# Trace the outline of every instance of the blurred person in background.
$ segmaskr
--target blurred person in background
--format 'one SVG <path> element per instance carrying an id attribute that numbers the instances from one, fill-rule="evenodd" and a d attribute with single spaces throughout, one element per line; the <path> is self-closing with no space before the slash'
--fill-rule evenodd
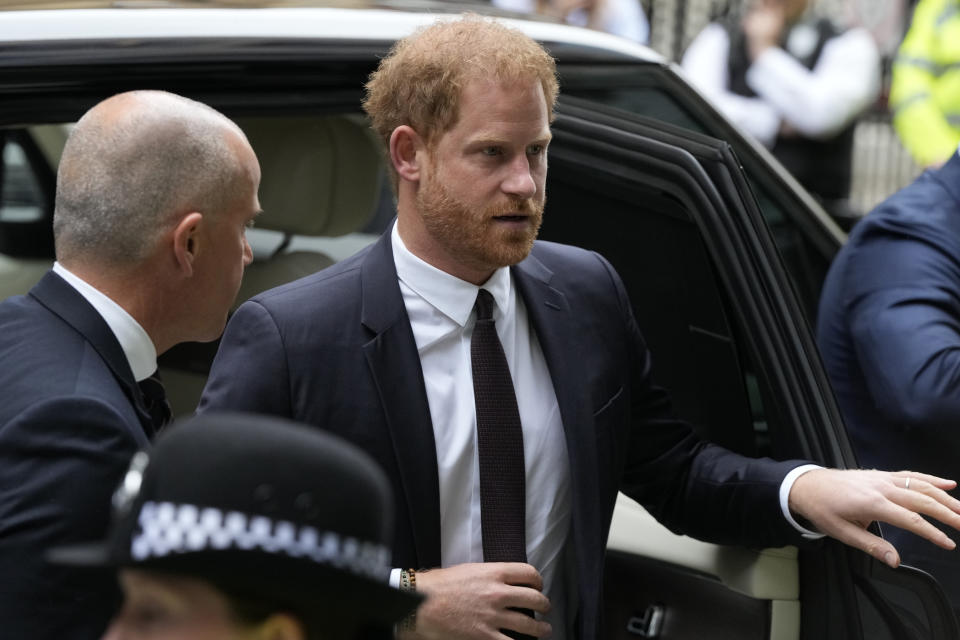
<path id="1" fill-rule="evenodd" d="M 787 170 L 844 226 L 850 226 L 858 216 L 849 206 L 855 121 L 877 98 L 880 88 L 880 56 L 870 33 L 863 28 L 841 29 L 828 20 L 809 15 L 810 0 L 752 0 L 743 12 L 735 12 L 708 25 L 692 42 L 682 58 L 682 65 L 689 78 L 733 123 L 768 147 Z"/>
<path id="2" fill-rule="evenodd" d="M 590 28 L 626 38 L 642 44 L 647 44 L 649 39 L 649 23 L 639 0 L 491 0 L 494 7 L 520 13 L 535 13 L 552 17 L 572 25 Z"/>
<path id="3" fill-rule="evenodd" d="M 285 420 L 252 414 L 209 414 L 180 421 L 162 434 L 150 452 L 136 453 L 113 498 L 114 518 L 109 535 L 104 540 L 56 548 L 48 554 L 54 563 L 85 567 L 118 568 L 126 600 L 102 640 L 348 640 L 372 630 L 389 630 L 413 611 L 423 597 L 388 586 L 393 515 L 391 488 L 383 472 L 366 453 L 334 435 Z"/>
<path id="4" fill-rule="evenodd" d="M 911 24 L 894 61 L 890 99 L 894 126 L 903 144 L 921 167 L 932 168 L 941 166 L 955 153 L 960 142 L 960 0 L 920 0 L 914 11 Z"/>

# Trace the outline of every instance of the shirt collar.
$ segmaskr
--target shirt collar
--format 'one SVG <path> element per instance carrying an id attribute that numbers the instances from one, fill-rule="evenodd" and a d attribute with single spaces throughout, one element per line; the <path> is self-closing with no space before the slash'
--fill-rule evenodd
<path id="1" fill-rule="evenodd" d="M 152 375 L 157 370 L 157 355 L 155 346 L 147 333 L 139 323 L 119 305 L 103 293 L 71 272 L 58 262 L 54 262 L 53 270 L 87 300 L 104 320 L 114 334 L 126 357 L 135 379 L 138 382 Z"/>
<path id="2" fill-rule="evenodd" d="M 408 250 L 400 237 L 395 223 L 391 233 L 394 260 L 399 280 L 436 309 L 461 326 L 465 326 L 472 312 L 480 288 L 486 289 L 493 297 L 497 307 L 494 313 L 496 319 L 498 309 L 501 315 L 507 309 L 512 285 L 509 267 L 502 267 L 496 270 L 486 282 L 480 287 L 449 274 L 427 263 Z"/>

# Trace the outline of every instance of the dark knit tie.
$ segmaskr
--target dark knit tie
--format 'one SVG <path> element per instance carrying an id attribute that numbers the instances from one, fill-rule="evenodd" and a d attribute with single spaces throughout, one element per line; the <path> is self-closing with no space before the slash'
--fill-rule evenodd
<path id="1" fill-rule="evenodd" d="M 155 371 L 151 376 L 138 383 L 145 406 L 150 416 L 153 429 L 151 436 L 159 432 L 172 419 L 172 413 L 159 372 Z"/>
<path id="2" fill-rule="evenodd" d="M 492 315 L 494 302 L 490 292 L 480 289 L 475 304 L 477 316 L 471 342 L 471 356 L 476 412 L 481 506 L 482 541 L 484 562 L 526 562 L 525 533 L 525 473 L 522 429 L 512 380 Z M 531 637 L 510 631 L 501 631 L 512 638 L 525 639 Z M 532 610 L 519 610 L 532 617 Z"/>

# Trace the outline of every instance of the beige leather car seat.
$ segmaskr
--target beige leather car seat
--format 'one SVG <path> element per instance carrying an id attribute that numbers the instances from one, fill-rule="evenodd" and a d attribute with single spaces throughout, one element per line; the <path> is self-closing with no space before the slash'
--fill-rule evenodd
<path id="1" fill-rule="evenodd" d="M 255 223 L 257 227 L 283 232 L 289 238 L 296 236 L 339 236 L 361 230 L 371 219 L 380 198 L 383 160 L 376 140 L 363 119 L 346 116 L 317 116 L 286 118 L 241 118 L 235 120 L 245 132 L 260 162 L 262 177 L 259 195 L 263 213 Z M 329 266 L 335 261 L 325 253 L 310 251 L 286 252 L 282 250 L 264 259 L 257 259 L 247 267 L 237 300 L 238 305 L 255 294 Z"/>
<path id="2" fill-rule="evenodd" d="M 259 256 L 246 268 L 235 306 L 260 292 L 312 273 L 331 265 L 335 260 L 321 251 L 287 251 L 288 240 L 346 235 L 363 229 L 375 213 L 382 191 L 383 161 L 378 142 L 362 117 L 333 115 L 306 117 L 255 117 L 234 119 L 246 134 L 260 162 L 262 174 L 259 196 L 263 213 L 256 221 L 256 227 L 281 232 L 286 239 L 267 256 Z M 164 383 L 175 416 L 193 413 L 199 400 L 214 353 L 210 346 L 193 344 L 175 347 L 161 360 Z"/>

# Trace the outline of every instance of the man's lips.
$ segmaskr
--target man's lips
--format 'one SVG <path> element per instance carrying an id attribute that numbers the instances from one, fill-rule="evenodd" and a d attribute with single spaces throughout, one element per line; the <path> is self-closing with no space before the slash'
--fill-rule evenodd
<path id="1" fill-rule="evenodd" d="M 494 216 L 494 220 L 509 222 L 522 222 L 526 221 L 530 216 L 526 214 L 505 214 L 503 215 Z"/>

